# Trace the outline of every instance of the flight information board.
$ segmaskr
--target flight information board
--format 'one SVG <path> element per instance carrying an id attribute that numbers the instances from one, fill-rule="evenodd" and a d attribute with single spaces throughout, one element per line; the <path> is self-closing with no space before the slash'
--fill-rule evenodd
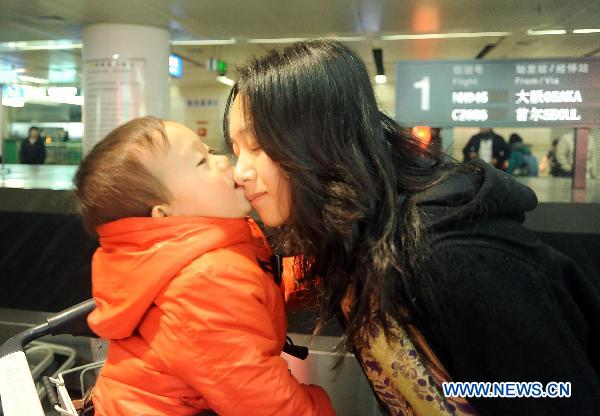
<path id="1" fill-rule="evenodd" d="M 460 126 L 493 127 L 600 127 L 600 58 L 562 58 L 555 59 L 498 60 L 418 61 L 401 61 L 396 64 L 396 119 L 405 126 L 424 125 L 441 127 Z"/>

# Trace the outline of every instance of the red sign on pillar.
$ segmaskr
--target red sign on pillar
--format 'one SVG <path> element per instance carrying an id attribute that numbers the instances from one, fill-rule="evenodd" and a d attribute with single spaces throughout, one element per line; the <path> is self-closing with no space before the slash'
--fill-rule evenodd
<path id="1" fill-rule="evenodd" d="M 207 126 L 208 122 L 204 120 L 200 120 L 196 122 L 197 126 L 197 135 L 202 138 L 205 138 L 207 135 L 207 129 L 206 124 Z"/>

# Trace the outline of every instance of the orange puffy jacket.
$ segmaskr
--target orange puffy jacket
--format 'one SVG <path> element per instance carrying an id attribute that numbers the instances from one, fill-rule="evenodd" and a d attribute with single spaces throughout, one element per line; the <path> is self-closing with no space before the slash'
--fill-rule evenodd
<path id="1" fill-rule="evenodd" d="M 97 415 L 197 415 L 201 410 L 210 408 L 220 415 L 335 415 L 327 394 L 318 386 L 300 384 L 288 370 L 286 361 L 280 357 L 287 329 L 283 295 L 271 276 L 262 271 L 257 260 L 268 260 L 270 253 L 260 229 L 250 219 L 229 219 L 186 217 L 162 218 L 127 218 L 99 226 L 100 246 L 93 258 L 92 269 L 93 293 L 97 306 L 88 319 L 91 328 L 101 337 L 111 340 L 107 359 L 96 385 L 94 402 Z"/>

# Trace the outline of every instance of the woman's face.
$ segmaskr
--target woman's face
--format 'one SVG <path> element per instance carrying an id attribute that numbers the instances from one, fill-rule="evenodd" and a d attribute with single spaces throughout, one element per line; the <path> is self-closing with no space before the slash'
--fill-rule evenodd
<path id="1" fill-rule="evenodd" d="M 234 178 L 237 184 L 244 187 L 245 195 L 266 226 L 273 227 L 283 224 L 289 218 L 290 210 L 290 186 L 289 181 L 281 170 L 273 161 L 260 147 L 257 140 L 246 127 L 245 118 L 239 95 L 232 104 L 229 115 L 229 134 L 234 152 L 237 157 L 234 173 Z"/>

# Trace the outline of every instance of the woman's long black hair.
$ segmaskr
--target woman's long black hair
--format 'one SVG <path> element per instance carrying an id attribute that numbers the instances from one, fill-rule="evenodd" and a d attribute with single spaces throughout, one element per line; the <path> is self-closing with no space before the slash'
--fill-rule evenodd
<path id="1" fill-rule="evenodd" d="M 422 147 L 421 142 L 379 110 L 368 73 L 364 63 L 355 52 L 336 41 L 316 40 L 296 44 L 254 60 L 242 68 L 228 100 L 223 130 L 228 134 L 228 113 L 235 96 L 241 99 L 247 127 L 251 129 L 261 147 L 289 178 L 291 193 L 291 214 L 285 225 L 278 230 L 279 246 L 295 254 L 303 254 L 302 270 L 309 281 L 318 282 L 320 315 L 317 330 L 328 320 L 340 315 L 340 304 L 350 287 L 355 295 L 339 351 L 344 352 L 350 349 L 359 328 L 375 316 L 382 322 L 387 336 L 393 322 L 406 323 L 414 316 L 415 290 L 421 283 L 419 254 L 423 240 L 421 222 L 415 206 L 415 194 L 442 179 L 444 169 L 441 156 Z"/>

